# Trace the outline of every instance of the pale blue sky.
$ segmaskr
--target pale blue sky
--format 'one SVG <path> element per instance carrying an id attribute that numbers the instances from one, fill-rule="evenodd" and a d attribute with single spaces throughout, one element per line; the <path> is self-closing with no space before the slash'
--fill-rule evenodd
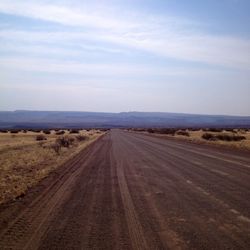
<path id="1" fill-rule="evenodd" d="M 211 114 L 250 115 L 250 0 L 209 0 L 205 1 L 193 0 L 154 0 L 70 1 L 0 0 L 0 110 L 14 110 L 18 109 L 45 110 L 107 111 L 111 112 L 130 111 L 154 111 Z"/>

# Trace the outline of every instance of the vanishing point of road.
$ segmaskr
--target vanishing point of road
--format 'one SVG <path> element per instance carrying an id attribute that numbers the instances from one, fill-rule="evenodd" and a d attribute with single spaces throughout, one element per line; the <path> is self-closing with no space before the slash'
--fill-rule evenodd
<path id="1" fill-rule="evenodd" d="M 65 164 L 29 192 L 25 197 L 10 204 L 0 207 L 0 249 L 154 249 L 250 249 L 250 158 L 249 153 L 228 149 L 224 149 L 203 145 L 199 145 L 172 139 L 164 139 L 142 134 L 115 130 L 109 132 Z"/>

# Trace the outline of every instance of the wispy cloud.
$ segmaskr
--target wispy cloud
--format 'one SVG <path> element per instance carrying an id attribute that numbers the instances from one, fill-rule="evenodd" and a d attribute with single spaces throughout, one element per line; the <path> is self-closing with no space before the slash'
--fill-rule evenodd
<path id="1" fill-rule="evenodd" d="M 66 5 L 55 5 L 39 2 L 33 2 L 7 1 L 3 0 L 0 4 L 0 12 L 18 16 L 22 16 L 56 23 L 78 29 L 78 31 L 58 31 L 46 32 L 9 29 L 2 30 L 0 34 L 1 38 L 17 41 L 25 41 L 50 44 L 53 43 L 58 43 L 59 45 L 74 44 L 84 49 L 98 49 L 110 53 L 123 51 L 125 48 L 135 50 L 142 51 L 165 58 L 172 58 L 184 61 L 191 61 L 240 69 L 250 70 L 250 43 L 249 39 L 235 38 L 236 37 L 214 35 L 207 33 L 201 32 L 199 28 L 193 29 L 192 23 L 177 17 L 166 18 L 158 17 L 152 15 L 148 17 L 142 13 L 117 13 L 113 12 L 109 15 L 105 9 L 98 9 L 90 13 L 89 5 L 77 8 Z M 89 42 L 99 43 L 99 46 L 90 47 Z M 112 49 L 107 46 L 107 43 L 117 47 Z M 100 43 L 105 43 L 105 46 L 100 46 Z"/>
<path id="2" fill-rule="evenodd" d="M 188 1 L 131 1 L 116 0 L 112 1 L 86 0 L 0 0 L 0 7 L 0 109 L 40 109 L 114 111 L 131 110 L 151 110 L 179 112 L 249 114 L 250 45 L 249 30 L 239 10 L 231 23 L 229 19 L 227 1 L 223 1 L 218 10 L 222 15 L 214 21 L 214 6 L 208 0 L 198 8 L 209 18 L 196 15 L 197 6 L 191 1 L 184 14 L 182 5 Z M 235 25 L 233 33 L 228 23 Z M 242 4 L 241 9 L 249 4 Z M 204 7 L 209 5 L 211 9 Z M 235 31 L 239 28 L 240 32 Z"/>
<path id="3" fill-rule="evenodd" d="M 109 29 L 132 28 L 137 27 L 133 23 L 122 20 L 118 20 L 110 17 L 104 13 L 97 10 L 91 9 L 85 5 L 84 8 L 79 9 L 66 6 L 35 2 L 28 1 L 22 2 L 14 0 L 12 1 L 7 1 L 3 0 L 0 4 L 0 11 L 3 13 L 22 16 L 54 22 L 61 24 L 66 25 L 81 27 L 92 27 Z"/>
<path id="4" fill-rule="evenodd" d="M 207 73 L 207 70 L 203 71 L 199 71 L 190 69 L 170 67 L 169 68 L 142 64 L 141 65 L 135 64 L 117 64 L 105 63 L 101 64 L 95 63 L 83 63 L 75 61 L 61 61 L 57 60 L 35 59 L 30 59 L 23 57 L 18 58 L 16 57 L 8 57 L 10 56 L 0 58 L 0 67 L 3 69 L 14 70 L 12 69 L 34 72 L 58 73 L 63 74 L 73 74 L 89 76 L 100 77 L 108 76 L 115 77 L 126 77 L 155 76 L 159 77 L 164 76 L 174 76 L 189 75 L 189 76 L 193 74 L 197 75 Z"/>

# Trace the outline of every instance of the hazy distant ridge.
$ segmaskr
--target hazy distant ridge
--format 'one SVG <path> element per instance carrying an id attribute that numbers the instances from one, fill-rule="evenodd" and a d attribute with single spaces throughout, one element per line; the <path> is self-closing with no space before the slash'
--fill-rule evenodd
<path id="1" fill-rule="evenodd" d="M 186 114 L 172 113 L 150 112 L 132 112 L 112 113 L 90 112 L 47 111 L 46 111 L 0 111 L 0 128 L 39 127 L 44 128 L 51 127 L 53 128 L 58 127 L 250 127 L 250 116 L 234 116 L 212 115 L 204 115 Z"/>

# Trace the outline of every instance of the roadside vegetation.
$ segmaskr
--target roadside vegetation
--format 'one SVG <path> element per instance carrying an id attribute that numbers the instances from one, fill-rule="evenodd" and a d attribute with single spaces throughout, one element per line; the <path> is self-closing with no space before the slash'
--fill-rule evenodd
<path id="1" fill-rule="evenodd" d="M 141 132 L 150 134 L 154 134 L 155 136 L 159 136 L 164 137 L 164 136 L 188 140 L 191 141 L 201 143 L 211 144 L 224 146 L 228 146 L 241 149 L 250 150 L 250 129 L 243 128 L 239 129 L 231 128 L 191 128 L 180 129 L 174 128 L 131 128 L 130 131 Z"/>
<path id="2" fill-rule="evenodd" d="M 45 177 L 52 171 L 61 165 L 66 161 L 99 137 L 104 134 L 104 131 L 96 130 L 56 130 L 19 130 L 15 129 L 10 131 L 6 130 L 0 130 L 0 203 L 15 199 L 24 195 L 28 188 L 32 187 Z"/>
<path id="3" fill-rule="evenodd" d="M 230 141 L 228 142 L 235 141 L 239 141 L 246 140 L 246 137 L 241 135 L 229 134 L 222 133 L 220 134 L 205 133 L 202 135 L 202 139 L 213 141 L 221 140 L 222 141 Z"/>

